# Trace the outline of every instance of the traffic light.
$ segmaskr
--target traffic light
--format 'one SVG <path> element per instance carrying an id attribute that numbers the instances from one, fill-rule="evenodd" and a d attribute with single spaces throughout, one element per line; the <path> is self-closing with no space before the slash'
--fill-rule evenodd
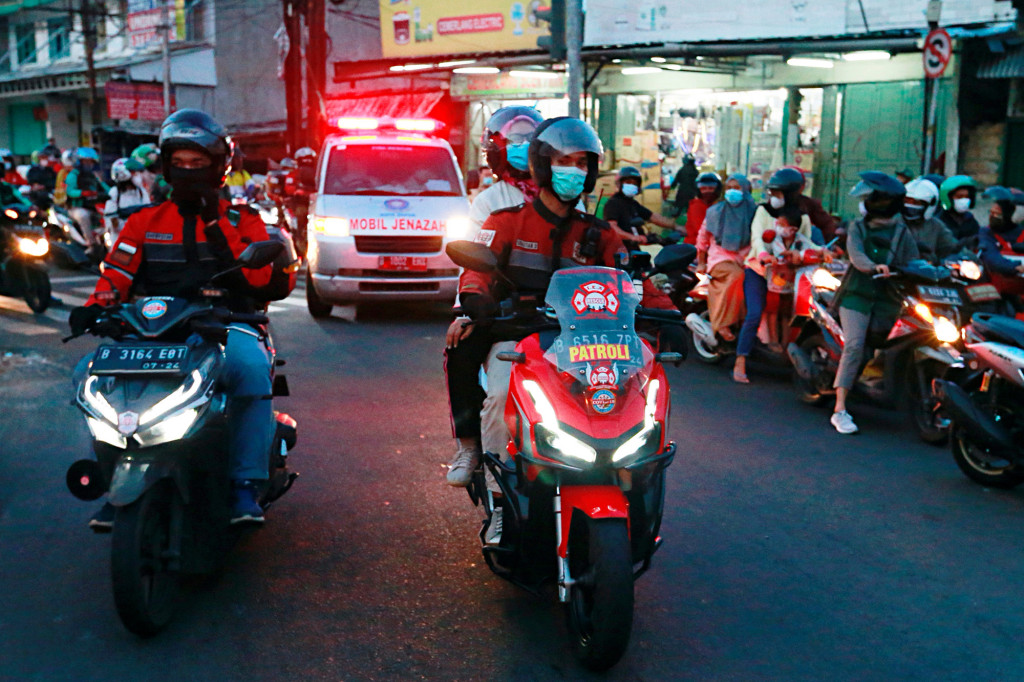
<path id="1" fill-rule="evenodd" d="M 538 37 L 537 42 L 538 46 L 548 50 L 553 60 L 558 61 L 564 61 L 567 55 L 565 35 L 565 0 L 551 0 L 550 6 L 537 8 L 534 12 L 536 20 L 548 22 L 550 26 L 550 35 Z"/>

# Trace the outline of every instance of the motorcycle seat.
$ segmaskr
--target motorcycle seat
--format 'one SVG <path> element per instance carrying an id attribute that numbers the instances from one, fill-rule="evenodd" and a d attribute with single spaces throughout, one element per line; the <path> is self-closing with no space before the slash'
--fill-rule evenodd
<path id="1" fill-rule="evenodd" d="M 1024 322 L 1014 318 L 988 313 L 976 313 L 972 318 L 972 323 L 977 331 L 987 339 L 1024 348 Z"/>

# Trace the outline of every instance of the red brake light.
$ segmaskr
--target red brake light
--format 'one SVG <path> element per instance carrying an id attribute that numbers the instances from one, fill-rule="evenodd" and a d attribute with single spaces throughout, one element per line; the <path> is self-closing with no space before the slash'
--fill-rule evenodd
<path id="1" fill-rule="evenodd" d="M 374 118 L 364 117 L 340 117 L 337 123 L 339 128 L 354 130 L 374 130 L 378 128 L 379 124 L 378 120 Z"/>
<path id="2" fill-rule="evenodd" d="M 395 129 L 403 131 L 428 132 L 434 132 L 437 127 L 437 122 L 432 119 L 396 119 L 395 124 Z"/>

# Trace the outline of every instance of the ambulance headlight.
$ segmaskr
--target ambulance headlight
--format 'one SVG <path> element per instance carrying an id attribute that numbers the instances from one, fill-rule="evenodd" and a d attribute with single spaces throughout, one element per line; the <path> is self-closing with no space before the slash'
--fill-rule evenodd
<path id="1" fill-rule="evenodd" d="M 349 220 L 345 218 L 318 216 L 312 219 L 313 231 L 329 237 L 347 237 L 350 233 L 350 225 Z"/>
<path id="2" fill-rule="evenodd" d="M 470 237 L 469 233 L 471 228 L 471 223 L 467 216 L 457 216 L 447 220 L 446 235 L 449 240 L 464 240 Z"/>

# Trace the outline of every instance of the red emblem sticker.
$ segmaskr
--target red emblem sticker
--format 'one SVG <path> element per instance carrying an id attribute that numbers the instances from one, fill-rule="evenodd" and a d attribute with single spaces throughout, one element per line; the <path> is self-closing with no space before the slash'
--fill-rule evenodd
<path id="1" fill-rule="evenodd" d="M 605 364 L 600 364 L 595 367 L 587 363 L 587 374 L 590 386 L 596 388 L 616 388 L 618 379 L 618 369 L 616 364 L 609 365 Z"/>
<path id="2" fill-rule="evenodd" d="M 620 305 L 619 300 L 613 290 L 604 284 L 596 281 L 592 281 L 580 286 L 572 297 L 572 305 L 577 314 L 581 315 L 590 312 L 608 312 L 615 316 Z"/>

